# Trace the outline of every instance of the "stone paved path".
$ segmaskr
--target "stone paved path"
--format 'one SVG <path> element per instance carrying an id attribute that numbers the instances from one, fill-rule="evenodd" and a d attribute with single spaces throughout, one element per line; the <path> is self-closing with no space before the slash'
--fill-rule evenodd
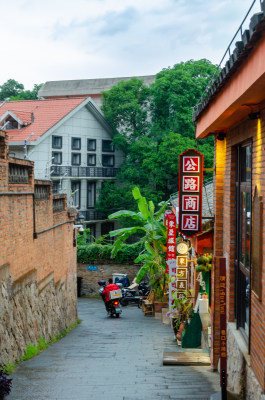
<path id="1" fill-rule="evenodd" d="M 81 298 L 79 302 L 79 316 L 83 321 L 78 327 L 63 339 L 36 357 L 21 364 L 12 375 L 13 379 L 13 392 L 8 396 L 8 400 L 154 400 L 158 399 L 163 400 L 171 399 L 182 400 L 207 400 L 213 392 L 218 391 L 219 376 L 212 372 L 210 367 L 162 366 L 163 349 L 174 348 L 173 333 L 170 327 L 151 317 L 144 317 L 140 309 L 135 307 L 123 308 L 121 319 L 107 317 L 102 300 Z"/>

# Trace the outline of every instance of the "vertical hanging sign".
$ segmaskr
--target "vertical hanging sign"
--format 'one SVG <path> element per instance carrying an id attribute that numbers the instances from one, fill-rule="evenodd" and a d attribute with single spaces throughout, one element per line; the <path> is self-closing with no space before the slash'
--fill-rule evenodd
<path id="1" fill-rule="evenodd" d="M 171 212 L 168 212 L 164 215 L 166 216 L 167 236 L 167 268 L 166 273 L 170 274 L 169 275 L 169 311 L 171 311 L 171 306 L 173 298 L 172 296 L 176 289 L 176 282 L 170 282 L 170 278 L 173 276 L 176 276 L 176 218 L 175 214 Z"/>
<path id="2" fill-rule="evenodd" d="M 227 382 L 227 336 L 226 313 L 226 258 L 219 258 L 219 290 L 220 312 L 220 382 L 222 397 L 222 399 L 227 399 L 226 395 L 227 389 L 226 390 Z"/>
<path id="3" fill-rule="evenodd" d="M 193 237 L 200 233 L 202 228 L 202 195 L 203 173 L 203 155 L 194 149 L 190 149 L 179 155 L 179 222 L 178 231 L 187 237 Z"/>

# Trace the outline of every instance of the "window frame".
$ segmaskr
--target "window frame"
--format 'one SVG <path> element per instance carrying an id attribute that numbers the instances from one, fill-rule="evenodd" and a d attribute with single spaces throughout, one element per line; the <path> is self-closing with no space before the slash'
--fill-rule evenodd
<path id="1" fill-rule="evenodd" d="M 96 139 L 87 139 L 87 151 L 96 151 L 97 147 L 97 143 Z M 93 142 L 95 145 L 93 149 L 89 147 L 89 142 Z"/>
<path id="2" fill-rule="evenodd" d="M 52 148 L 55 149 L 62 149 L 62 147 L 63 137 L 58 135 L 52 135 Z M 56 139 L 60 139 L 60 143 L 61 142 L 59 146 L 55 145 L 55 141 Z"/>
<path id="3" fill-rule="evenodd" d="M 71 140 L 71 149 L 77 151 L 77 150 L 81 150 L 81 138 L 79 137 L 72 137 Z M 74 141 L 77 140 L 79 141 L 79 145 L 78 147 L 74 147 Z"/>
<path id="4" fill-rule="evenodd" d="M 112 153 L 115 151 L 114 144 L 113 146 L 112 140 L 104 139 L 102 139 L 102 152 Z M 107 149 L 103 147 L 105 146 L 103 145 L 105 145 L 108 144 L 111 146 L 109 148 L 107 145 Z"/>
<path id="5" fill-rule="evenodd" d="M 102 154 L 102 166 L 111 168 L 115 166 L 115 156 L 112 154 Z M 104 161 L 104 157 L 112 157 L 113 162 L 112 162 L 111 166 L 110 164 L 106 164 Z"/>
<path id="6" fill-rule="evenodd" d="M 81 153 L 71 153 L 71 165 L 74 166 L 80 166 L 81 164 Z M 78 156 L 80 157 L 80 159 L 79 163 L 74 163 L 74 157 L 75 157 Z"/>
<path id="7" fill-rule="evenodd" d="M 94 181 L 87 181 L 87 209 L 93 209 L 95 207 L 96 199 L 96 182 Z M 89 186 L 92 187 L 93 185 L 93 188 L 91 192 L 92 192 L 92 201 L 93 199 L 92 203 L 94 204 L 89 204 Z"/>
<path id="8" fill-rule="evenodd" d="M 235 276 L 235 316 L 237 329 L 239 329 L 250 347 L 251 315 L 251 258 L 252 236 L 252 187 L 253 151 L 252 141 L 247 141 L 236 146 L 237 157 L 236 192 L 236 237 L 235 260 L 236 273 Z M 244 160 L 243 151 L 248 147 L 250 147 L 250 158 L 251 162 L 250 171 L 250 179 L 243 180 L 243 164 L 245 167 L 244 174 L 247 170 L 246 156 Z M 242 201 L 245 193 L 246 200 L 248 194 L 250 199 L 250 215 L 247 217 L 247 203 L 245 203 L 245 210 Z M 244 258 L 242 254 L 242 249 L 245 248 Z M 249 219 L 249 232 L 247 229 Z M 247 246 L 247 238 L 249 238 L 249 243 Z M 248 291 L 248 298 L 246 303 L 247 293 Z M 248 332 L 246 332 L 246 326 L 247 324 Z M 245 246 L 241 245 L 244 241 Z M 245 263 L 247 259 L 249 263 Z M 245 228 L 245 232 L 244 229 L 243 224 Z"/>
<path id="9" fill-rule="evenodd" d="M 87 153 L 87 166 L 96 166 L 96 154 L 94 153 Z M 94 163 L 90 163 L 89 161 L 89 157 L 92 156 L 94 157 Z"/>
<path id="10" fill-rule="evenodd" d="M 74 204 L 73 205 L 79 209 L 80 209 L 81 205 L 81 181 L 79 180 L 75 180 L 71 181 L 71 193 L 72 193 L 76 190 L 78 189 L 78 192 L 76 193 L 75 194 L 78 199 L 78 205 Z M 72 186 L 77 185 L 78 187 L 79 188 L 75 188 Z M 75 196 L 73 199 L 73 203 L 74 201 Z"/>
<path id="11" fill-rule="evenodd" d="M 63 160 L 62 156 L 62 152 L 54 152 L 53 150 L 52 155 L 52 164 L 55 165 L 62 165 L 62 158 Z M 57 153 L 60 157 L 60 162 L 56 162 L 56 160 L 55 160 Z"/>

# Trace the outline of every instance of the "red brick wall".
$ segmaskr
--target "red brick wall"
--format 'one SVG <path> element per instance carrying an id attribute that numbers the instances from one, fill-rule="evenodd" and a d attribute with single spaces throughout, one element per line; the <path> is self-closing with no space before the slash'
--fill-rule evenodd
<path id="1" fill-rule="evenodd" d="M 222 142 L 217 140 L 215 144 L 216 148 L 215 156 L 216 164 L 216 172 L 215 183 L 216 187 L 215 208 L 215 233 L 214 240 L 215 256 L 225 256 L 227 260 L 227 317 L 229 321 L 234 321 L 235 275 L 235 269 L 234 265 L 235 257 L 235 191 L 236 167 L 236 155 L 234 146 L 252 138 L 253 146 L 252 175 L 252 197 L 257 184 L 260 196 L 264 197 L 265 185 L 265 114 L 263 110 L 260 120 L 252 120 L 247 119 L 226 133 L 226 140 Z M 251 296 L 251 322 L 250 345 L 251 366 L 263 390 L 265 389 L 265 375 L 264 371 L 265 359 L 265 291 L 263 289 L 261 302 L 252 291 Z M 216 367 L 219 356 L 219 305 L 217 300 L 219 291 L 218 285 L 214 282 L 218 281 L 218 272 L 214 267 L 212 284 L 213 288 L 212 294 L 214 303 L 213 310 L 213 330 L 214 332 L 212 354 L 213 352 L 213 363 Z M 263 260 L 262 283 L 264 289 L 265 281 L 265 259 Z M 264 228 L 263 227 L 263 248 L 265 252 Z"/>
<path id="2" fill-rule="evenodd" d="M 75 275 L 76 271 L 76 250 L 73 246 L 73 223 L 66 223 L 58 227 L 51 229 L 54 225 L 68 221 L 70 220 L 66 209 L 58 213 L 53 213 L 53 206 L 52 195 L 48 200 L 35 202 L 35 227 L 37 232 L 47 229 L 47 232 L 40 233 L 37 238 L 33 238 L 34 228 L 34 198 L 32 194 L 18 195 L 11 195 L 3 194 L 3 192 L 23 192 L 34 193 L 33 163 L 27 161 L 0 157 L 0 267 L 9 262 L 12 281 L 16 280 L 33 269 L 37 269 L 37 280 L 40 281 L 54 271 L 55 282 L 66 278 L 68 274 Z M 8 162 L 16 163 L 20 165 L 28 166 L 31 170 L 29 184 L 9 184 L 7 180 Z M 3 133 L 0 132 L 1 138 L 3 137 L 7 146 L 7 140 Z"/>

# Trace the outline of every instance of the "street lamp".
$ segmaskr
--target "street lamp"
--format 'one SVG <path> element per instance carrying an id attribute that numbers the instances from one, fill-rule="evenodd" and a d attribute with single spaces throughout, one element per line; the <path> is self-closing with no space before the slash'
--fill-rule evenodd
<path id="1" fill-rule="evenodd" d="M 85 216 L 81 213 L 83 212 L 78 212 L 78 213 L 73 226 L 73 246 L 76 247 L 76 230 L 81 235 L 83 235 L 84 231 L 84 229 L 83 224 L 85 220 Z"/>

